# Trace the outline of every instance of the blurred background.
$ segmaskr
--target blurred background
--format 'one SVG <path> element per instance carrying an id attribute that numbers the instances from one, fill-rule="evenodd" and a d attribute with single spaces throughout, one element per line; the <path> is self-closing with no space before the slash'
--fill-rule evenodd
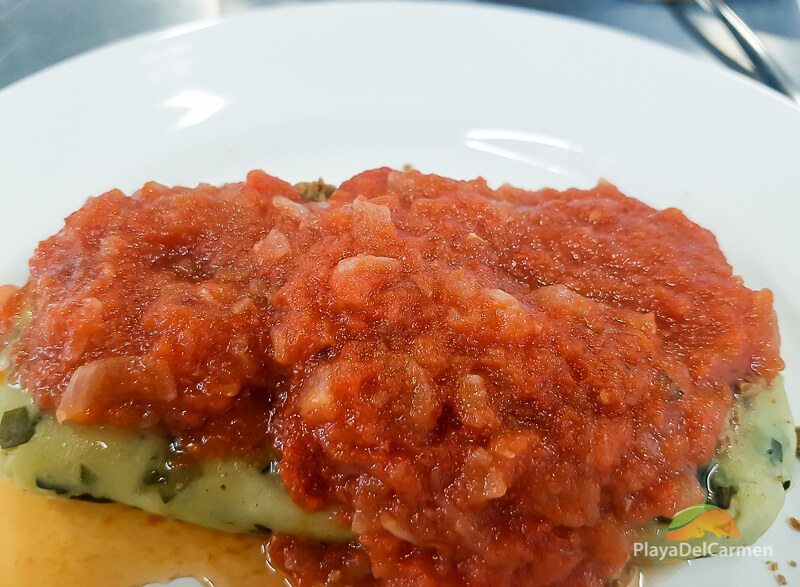
<path id="1" fill-rule="evenodd" d="M 74 55 L 139 33 L 182 25 L 202 19 L 218 18 L 276 4 L 298 4 L 299 0 L 92 0 L 0 0 L 0 88 Z M 616 28 L 666 44 L 753 76 L 754 68 L 730 33 L 718 18 L 692 1 L 670 3 L 652 0 L 513 0 L 497 4 L 564 14 Z M 728 5 L 757 34 L 769 56 L 776 61 L 796 86 L 800 86 L 800 0 L 729 0 Z"/>

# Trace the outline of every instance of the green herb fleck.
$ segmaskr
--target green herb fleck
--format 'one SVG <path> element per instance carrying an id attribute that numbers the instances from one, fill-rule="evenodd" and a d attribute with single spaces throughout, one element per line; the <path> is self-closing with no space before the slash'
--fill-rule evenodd
<path id="1" fill-rule="evenodd" d="M 0 420 L 0 448 L 5 449 L 13 448 L 26 443 L 32 438 L 35 432 L 37 421 L 31 418 L 27 408 L 23 406 L 9 411 L 5 412 Z"/>
<path id="2" fill-rule="evenodd" d="M 81 464 L 80 467 L 80 479 L 82 484 L 86 486 L 94 485 L 97 481 L 97 476 L 88 466 Z"/>
<path id="3" fill-rule="evenodd" d="M 768 456 L 769 454 L 771 464 L 775 464 L 783 462 L 783 447 L 780 442 L 773 438 L 771 441 L 771 447 L 767 451 Z"/>
<path id="4" fill-rule="evenodd" d="M 35 484 L 38 488 L 43 490 L 52 491 L 58 495 L 63 495 L 69 493 L 69 489 L 62 485 L 48 481 L 44 479 L 40 478 L 36 478 Z"/>
<path id="5" fill-rule="evenodd" d="M 275 460 L 270 462 L 260 470 L 262 474 L 279 474 L 279 461 Z"/>
<path id="6" fill-rule="evenodd" d="M 161 484 L 166 481 L 166 474 L 163 468 L 154 467 L 148 470 L 145 474 L 142 481 L 143 485 L 148 486 L 152 486 Z"/>
<path id="7" fill-rule="evenodd" d="M 70 496 L 70 499 L 87 502 L 94 503 L 98 503 L 102 504 L 113 503 L 113 500 L 107 498 L 97 497 L 87 493 L 82 494 Z"/>
<path id="8" fill-rule="evenodd" d="M 178 494 L 199 477 L 200 471 L 195 467 L 184 465 L 178 465 L 168 462 L 164 462 L 154 466 L 144 474 L 142 483 L 146 486 L 156 486 L 163 502 L 167 503 L 174 499 Z"/>
<path id="9" fill-rule="evenodd" d="M 253 533 L 264 534 L 272 534 L 272 530 L 269 528 L 260 524 L 255 523 L 254 526 Z"/>
<path id="10" fill-rule="evenodd" d="M 726 509 L 730 507 L 731 500 L 738 490 L 734 483 L 731 482 L 719 467 L 718 463 L 715 463 L 706 470 L 703 476 L 707 491 L 707 503 Z"/>

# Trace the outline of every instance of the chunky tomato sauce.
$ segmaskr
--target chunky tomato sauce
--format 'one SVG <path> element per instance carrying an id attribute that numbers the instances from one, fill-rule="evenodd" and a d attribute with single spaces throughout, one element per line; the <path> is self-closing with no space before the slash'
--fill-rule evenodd
<path id="1" fill-rule="evenodd" d="M 61 420 L 155 429 L 175 437 L 197 458 L 273 450 L 280 455 L 280 473 L 293 498 L 306 508 L 338 507 L 359 537 L 360 546 L 326 547 L 284 537 L 274 541 L 271 555 L 303 585 L 599 585 L 617 576 L 629 557 L 633 528 L 702 500 L 696 469 L 710 460 L 736 385 L 744 380 L 773 377 L 782 367 L 770 291 L 749 291 L 731 271 L 713 236 L 674 209 L 657 211 L 603 183 L 592 190 L 528 192 L 505 186 L 493 191 L 481 180 L 465 182 L 380 168 L 348 180 L 325 202 L 306 203 L 292 186 L 261 172 L 251 172 L 244 183 L 186 189 L 149 184 L 130 198 L 115 190 L 93 199 L 67 219 L 64 230 L 41 244 L 31 262 L 31 280 L 18 292 L 0 290 L 4 330 L 9 333 L 28 312 L 32 320 L 13 337 L 10 359 L 16 380 Z"/>

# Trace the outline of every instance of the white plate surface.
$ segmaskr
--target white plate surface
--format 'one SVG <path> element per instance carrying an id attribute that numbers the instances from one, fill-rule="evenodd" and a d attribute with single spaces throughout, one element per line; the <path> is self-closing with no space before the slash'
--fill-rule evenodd
<path id="1" fill-rule="evenodd" d="M 601 176 L 656 207 L 675 205 L 715 232 L 733 265 L 751 287 L 771 287 L 775 293 L 782 332 L 787 384 L 795 413 L 800 415 L 800 274 L 797 257 L 800 247 L 800 111 L 776 94 L 711 64 L 697 61 L 669 49 L 599 27 L 532 12 L 471 5 L 404 3 L 327 3 L 273 9 L 140 37 L 66 62 L 0 92 L 0 169 L 3 229 L 0 233 L 0 282 L 22 282 L 36 241 L 58 230 L 65 215 L 80 206 L 86 197 L 116 186 L 131 191 L 151 178 L 170 185 L 241 180 L 248 169 L 260 167 L 291 181 L 321 177 L 337 182 L 372 166 L 413 164 L 422 170 L 463 178 L 482 175 L 496 185 L 506 181 L 525 187 L 591 185 Z M 648 581 L 657 586 L 712 585 L 749 586 L 775 582 L 761 558 L 703 559 Z M 788 515 L 800 515 L 800 491 L 794 490 L 776 524 L 759 544 L 770 545 L 790 583 L 800 582 L 800 569 L 790 569 L 785 561 L 799 557 L 800 535 L 785 524 Z"/>

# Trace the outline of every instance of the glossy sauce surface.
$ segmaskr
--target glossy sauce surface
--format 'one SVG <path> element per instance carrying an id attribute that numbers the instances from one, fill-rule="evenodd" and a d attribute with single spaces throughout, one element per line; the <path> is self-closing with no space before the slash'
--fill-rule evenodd
<path id="1" fill-rule="evenodd" d="M 643 523 L 702 501 L 696 470 L 710 460 L 737 385 L 751 379 L 770 380 L 782 367 L 771 292 L 748 290 L 730 267 L 712 235 L 674 209 L 656 210 L 604 183 L 591 190 L 532 192 L 411 172 L 377 169 L 344 182 L 325 203 L 306 203 L 292 186 L 261 172 L 251 172 L 244 183 L 188 189 L 148 184 L 131 198 L 114 191 L 93 199 L 67 219 L 64 230 L 42 243 L 31 263 L 31 280 L 0 309 L 7 326 L 26 307 L 34 318 L 10 348 L 15 380 L 62 420 L 160 429 L 196 456 L 274 449 L 280 457 L 280 475 L 294 501 L 306 509 L 338 508 L 362 547 L 328 548 L 291 539 L 273 542 L 273 554 L 301 585 L 506 586 L 600 586 L 615 578 L 629 557 L 632 531 Z"/>
<path id="2" fill-rule="evenodd" d="M 216 587 L 286 587 L 282 575 L 268 568 L 264 553 L 268 539 L 258 536 L 228 534 L 150 515 L 139 510 L 116 504 L 97 504 L 49 498 L 21 491 L 4 481 L 0 481 L 0 585 L 17 587 L 30 585 L 74 587 L 138 587 L 150 583 L 162 583 L 178 577 L 194 577 Z"/>

